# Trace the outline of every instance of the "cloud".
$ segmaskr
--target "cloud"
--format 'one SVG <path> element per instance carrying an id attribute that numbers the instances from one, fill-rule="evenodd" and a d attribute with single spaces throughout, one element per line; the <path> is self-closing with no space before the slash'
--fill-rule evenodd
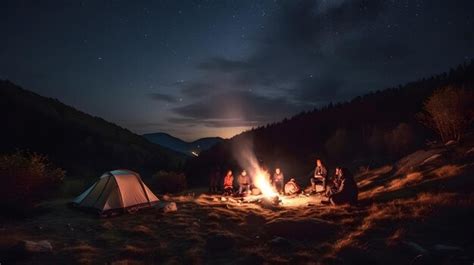
<path id="1" fill-rule="evenodd" d="M 256 127 L 262 124 L 257 121 L 250 121 L 239 119 L 206 119 L 184 118 L 179 118 L 173 117 L 175 118 L 168 118 L 167 120 L 169 123 L 186 125 L 188 127 L 194 127 L 198 125 L 214 128 L 242 127 Z"/>
<path id="2" fill-rule="evenodd" d="M 299 81 L 296 86 L 297 87 L 294 91 L 294 99 L 302 102 L 325 103 L 331 101 L 337 100 L 342 92 L 342 89 L 345 84 L 343 79 L 341 77 L 331 76 L 325 75 L 321 77 L 310 76 Z"/>
<path id="3" fill-rule="evenodd" d="M 431 61 L 433 54 L 443 54 L 440 49 L 445 46 L 450 55 L 437 56 L 437 60 L 455 61 L 451 53 L 463 53 L 452 50 L 452 40 L 463 40 L 461 47 L 468 47 L 472 40 L 464 37 L 466 31 L 457 26 L 454 31 L 448 28 L 447 23 L 427 24 L 419 21 L 435 21 L 442 17 L 446 8 L 457 8 L 447 4 L 440 6 L 434 3 L 423 3 L 423 18 L 419 18 L 413 3 L 404 3 L 392 1 L 346 0 L 305 0 L 280 2 L 281 6 L 268 23 L 264 32 L 259 32 L 254 48 L 254 52 L 244 59 L 234 60 L 223 57 L 212 57 L 195 66 L 200 70 L 201 76 L 182 85 L 181 91 L 184 95 L 196 99 L 193 103 L 173 109 L 174 113 L 184 119 L 180 122 L 200 123 L 210 126 L 223 127 L 235 124 L 252 126 L 271 122 L 315 106 L 319 106 L 332 102 L 345 100 L 368 91 L 396 85 L 417 78 L 422 74 L 428 74 L 443 70 L 443 68 L 435 70 Z M 445 38 L 438 41 L 440 32 L 445 32 Z M 426 45 L 431 42 L 438 45 Z M 420 69 L 424 69 L 424 73 L 419 73 Z"/>
<path id="4" fill-rule="evenodd" d="M 178 101 L 176 97 L 167 94 L 161 93 L 149 93 L 148 96 L 154 100 L 161 101 L 169 103 L 177 103 Z"/>
<path id="5" fill-rule="evenodd" d="M 309 90 L 307 82 L 301 81 L 311 74 L 316 74 L 324 71 L 328 73 L 340 67 L 337 62 L 332 61 L 331 54 L 337 39 L 331 35 L 338 30 L 342 34 L 353 34 L 352 38 L 357 38 L 359 28 L 376 19 L 384 9 L 382 4 L 375 1 L 358 0 L 342 1 L 305 1 L 284 2 L 280 12 L 257 43 L 256 51 L 244 60 L 232 60 L 222 57 L 213 57 L 206 60 L 197 65 L 198 69 L 203 70 L 207 84 L 220 84 L 207 86 L 207 91 L 217 88 L 222 89 L 250 88 L 261 91 L 278 89 L 282 87 L 290 87 L 305 90 L 294 94 L 303 95 L 311 92 L 311 98 L 320 103 L 321 98 L 328 99 L 328 91 L 333 92 L 334 82 L 326 89 L 330 79 L 334 81 L 334 77 L 323 77 L 311 80 L 317 89 Z M 182 87 L 183 94 L 191 94 L 191 87 Z M 203 81 L 193 81 L 197 91 Z M 321 97 L 316 96 L 317 91 L 321 91 Z M 222 81 L 223 76 L 228 76 L 227 80 Z M 193 96 L 199 95 L 204 93 L 196 92 Z M 321 80 L 320 85 L 316 80 Z M 298 85 L 304 85 L 301 89 Z"/>
<path id="6" fill-rule="evenodd" d="M 172 122 L 185 123 L 191 123 L 200 124 L 212 127 L 226 127 L 249 126 L 255 126 L 267 123 L 269 121 L 276 121 L 282 119 L 290 113 L 294 113 L 299 110 L 299 106 L 293 104 L 284 98 L 280 97 L 276 98 L 270 98 L 248 91 L 232 90 L 213 95 L 209 97 L 187 105 L 174 108 L 173 110 L 176 114 L 180 115 L 181 119 L 173 119 Z"/>
<path id="7" fill-rule="evenodd" d="M 219 89 L 218 88 L 215 83 L 214 84 L 201 81 L 192 81 L 190 82 L 186 82 L 182 84 L 179 85 L 181 85 L 181 89 L 180 90 L 183 95 L 190 97 L 203 97 Z"/>

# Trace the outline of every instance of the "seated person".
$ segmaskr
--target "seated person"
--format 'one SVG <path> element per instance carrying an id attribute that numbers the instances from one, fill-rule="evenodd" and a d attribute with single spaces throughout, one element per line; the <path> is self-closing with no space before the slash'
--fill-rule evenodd
<path id="1" fill-rule="evenodd" d="M 340 183 L 338 187 L 337 186 L 337 191 L 329 196 L 329 201 L 334 205 L 350 204 L 352 205 L 357 203 L 358 197 L 358 188 L 356 183 L 352 175 L 348 170 L 344 168 L 340 168 Z"/>
<path id="2" fill-rule="evenodd" d="M 328 197 L 333 194 L 337 192 L 341 184 L 342 179 L 342 171 L 340 167 L 336 167 L 335 174 L 333 178 L 329 180 L 328 180 L 326 193 L 325 194 L 326 197 Z"/>
<path id="3" fill-rule="evenodd" d="M 276 191 L 281 194 L 284 192 L 284 176 L 280 169 L 281 168 L 276 168 L 273 177 L 273 186 Z"/>
<path id="4" fill-rule="evenodd" d="M 294 195 L 300 192 L 301 190 L 297 183 L 296 182 L 294 178 L 291 178 L 290 181 L 285 184 L 284 191 L 286 195 Z"/>
<path id="5" fill-rule="evenodd" d="M 217 193 L 220 187 L 219 182 L 220 177 L 221 179 L 221 173 L 218 166 L 215 166 L 211 171 L 210 176 L 210 180 L 209 193 Z"/>
<path id="6" fill-rule="evenodd" d="M 250 179 L 246 171 L 247 170 L 243 170 L 241 174 L 240 174 L 238 178 L 239 186 L 239 195 L 242 195 L 244 190 L 245 190 L 246 194 L 248 195 L 250 191 Z"/>
<path id="7" fill-rule="evenodd" d="M 234 178 L 231 170 L 228 170 L 228 171 L 225 177 L 224 178 L 224 182 L 223 186 L 224 190 L 224 195 L 228 196 L 233 194 L 233 182 Z"/>
<path id="8" fill-rule="evenodd" d="M 317 159 L 316 162 L 316 168 L 315 168 L 313 177 L 311 177 L 310 182 L 311 182 L 312 192 L 324 192 L 326 189 L 327 175 L 327 171 L 323 164 L 322 164 L 321 160 Z M 318 191 L 316 186 L 321 186 L 323 190 Z"/>

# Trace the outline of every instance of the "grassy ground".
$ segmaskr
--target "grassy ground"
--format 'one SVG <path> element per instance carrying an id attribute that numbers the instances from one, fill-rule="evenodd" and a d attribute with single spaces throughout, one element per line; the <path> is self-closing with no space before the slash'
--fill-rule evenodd
<path id="1" fill-rule="evenodd" d="M 432 149 L 415 153 L 394 165 L 390 165 L 362 173 L 357 176 L 361 201 L 357 207 L 336 207 L 319 205 L 319 197 L 284 198 L 281 207 L 263 207 L 259 204 L 243 203 L 233 200 L 222 201 L 220 196 L 201 195 L 191 196 L 172 196 L 165 199 L 178 203 L 178 212 L 164 214 L 157 208 L 111 218 L 103 219 L 66 207 L 66 199 L 43 204 L 47 212 L 33 218 L 3 222 L 0 227 L 0 263 L 37 264 L 210 264 L 448 264 L 471 264 L 474 260 L 474 228 L 473 162 L 474 151 L 466 147 Z M 53 246 L 53 252 L 34 256 L 23 255 L 11 250 L 17 241 L 24 240 L 49 240 Z"/>

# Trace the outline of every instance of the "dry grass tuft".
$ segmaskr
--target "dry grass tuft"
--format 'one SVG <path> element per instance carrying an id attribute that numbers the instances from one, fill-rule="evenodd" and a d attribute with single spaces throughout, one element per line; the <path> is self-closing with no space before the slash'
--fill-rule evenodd
<path id="1" fill-rule="evenodd" d="M 147 250 L 144 249 L 139 247 L 127 244 L 120 250 L 121 255 L 125 257 L 142 257 L 146 255 L 147 254 Z"/>
<path id="2" fill-rule="evenodd" d="M 146 263 L 143 262 L 133 260 L 125 259 L 124 259 L 122 260 L 114 261 L 110 264 L 113 265 L 141 265 Z"/>
<path id="3" fill-rule="evenodd" d="M 462 170 L 463 166 L 457 165 L 445 165 L 433 171 L 434 174 L 440 178 L 449 178 L 460 174 Z"/>
<path id="4" fill-rule="evenodd" d="M 405 176 L 401 178 L 392 180 L 388 185 L 386 191 L 392 191 L 407 187 L 418 183 L 422 181 L 423 179 L 423 174 L 419 172 L 412 172 L 414 173 L 410 173 Z"/>
<path id="5" fill-rule="evenodd" d="M 80 242 L 78 245 L 70 247 L 64 248 L 63 251 L 79 253 L 94 253 L 98 252 L 98 249 L 95 247 L 85 242 Z"/>
<path id="6" fill-rule="evenodd" d="M 385 203 L 372 204 L 367 210 L 365 218 L 361 221 L 360 225 L 335 242 L 332 249 L 328 252 L 326 257 L 336 256 L 341 251 L 346 248 L 361 245 L 361 239 L 370 232 L 384 228 L 386 223 L 398 223 L 404 221 L 415 220 L 419 220 L 432 214 L 433 210 L 442 207 L 452 207 L 459 202 L 455 193 L 423 193 L 416 197 L 408 199 L 400 199 Z M 404 236 L 404 230 L 399 229 L 386 239 L 386 245 L 394 244 Z M 473 205 L 473 198 L 462 203 L 466 205 Z"/>
<path id="7" fill-rule="evenodd" d="M 150 236 L 153 235 L 153 231 L 149 228 L 146 226 L 142 225 L 138 225 L 134 227 L 129 231 L 136 233 L 137 234 Z"/>
<path id="8" fill-rule="evenodd" d="M 392 247 L 397 245 L 402 241 L 405 236 L 406 231 L 402 228 L 399 228 L 390 236 L 385 240 L 386 245 Z"/>

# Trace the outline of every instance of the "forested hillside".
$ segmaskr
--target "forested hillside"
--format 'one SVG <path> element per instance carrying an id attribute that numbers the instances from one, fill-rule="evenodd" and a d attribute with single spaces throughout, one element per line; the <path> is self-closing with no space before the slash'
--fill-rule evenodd
<path id="1" fill-rule="evenodd" d="M 219 165 L 224 168 L 240 169 L 232 154 L 234 147 L 245 141 L 251 141 L 258 158 L 270 167 L 281 166 L 287 175 L 307 182 L 306 175 L 313 169 L 315 158 L 322 158 L 330 168 L 340 164 L 356 169 L 360 167 L 373 167 L 388 161 L 393 161 L 412 151 L 424 147 L 427 139 L 436 139 L 435 135 L 429 130 L 420 124 L 416 117 L 423 107 L 423 102 L 438 88 L 448 85 L 473 89 L 474 83 L 474 62 L 472 61 L 447 72 L 397 87 L 381 90 L 357 97 L 349 102 L 330 104 L 324 107 L 301 113 L 283 121 L 250 130 L 223 142 L 210 149 L 188 163 L 187 169 L 190 181 L 195 184 L 206 183 L 206 179 L 209 174 L 208 168 L 214 165 Z"/>
<path id="2" fill-rule="evenodd" d="M 128 168 L 147 175 L 161 169 L 176 169 L 182 165 L 184 161 L 183 155 L 149 142 L 144 138 L 114 124 L 82 112 L 64 104 L 55 99 L 47 98 L 23 89 L 8 81 L 0 81 L 0 115 L 2 122 L 2 132 L 0 140 L 0 153 L 10 153 L 18 149 L 45 154 L 58 166 L 66 170 L 68 176 L 97 176 L 106 171 L 118 168 Z"/>

